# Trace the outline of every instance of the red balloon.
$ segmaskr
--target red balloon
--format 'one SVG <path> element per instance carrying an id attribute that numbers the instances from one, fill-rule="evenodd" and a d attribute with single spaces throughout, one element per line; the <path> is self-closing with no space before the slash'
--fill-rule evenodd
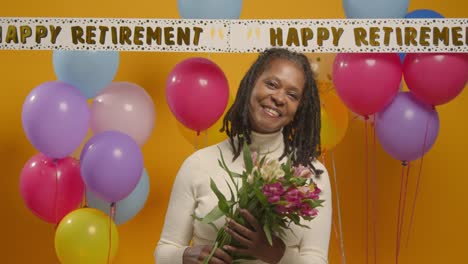
<path id="1" fill-rule="evenodd" d="M 26 163 L 21 172 L 20 179 L 20 192 L 27 207 L 38 217 L 47 222 L 57 224 L 67 214 L 79 207 L 84 195 L 84 183 L 81 177 L 79 163 L 76 159 L 69 157 L 57 160 L 52 159 L 40 153 L 34 156 Z"/>
<path id="2" fill-rule="evenodd" d="M 403 72 L 406 84 L 415 97 L 428 104 L 433 106 L 445 104 L 455 98 L 464 88 L 468 79 L 468 56 L 466 53 L 438 54 L 426 54 L 412 53 L 405 56 Z"/>
<path id="3" fill-rule="evenodd" d="M 169 106 L 172 112 L 175 116 L 183 125 L 195 131 L 199 132 L 209 128 L 221 117 L 225 110 L 228 102 L 229 94 L 229 84 L 223 72 L 216 64 L 209 60 L 204 58 L 191 58 L 178 63 L 170 73 L 166 82 L 166 98 Z"/>
<path id="4" fill-rule="evenodd" d="M 333 81 L 338 95 L 349 109 L 354 112 L 363 116 L 368 116 L 384 109 L 398 93 L 402 76 L 402 68 L 399 56 L 395 53 L 341 53 L 336 56 L 333 67 Z"/>

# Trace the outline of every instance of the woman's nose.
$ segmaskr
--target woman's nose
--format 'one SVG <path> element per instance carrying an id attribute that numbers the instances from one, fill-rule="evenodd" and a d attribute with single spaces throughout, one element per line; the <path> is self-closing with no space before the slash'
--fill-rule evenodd
<path id="1" fill-rule="evenodd" d="M 281 90 L 277 90 L 276 92 L 271 95 L 271 97 L 273 101 L 276 105 L 284 105 L 285 103 L 285 97 L 284 93 Z"/>

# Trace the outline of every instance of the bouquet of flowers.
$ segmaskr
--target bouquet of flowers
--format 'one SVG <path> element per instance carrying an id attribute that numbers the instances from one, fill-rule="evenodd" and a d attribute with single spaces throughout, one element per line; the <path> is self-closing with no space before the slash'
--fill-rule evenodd
<path id="1" fill-rule="evenodd" d="M 223 228 L 217 229 L 213 222 L 223 216 L 230 218 L 243 225 L 248 225 L 240 215 L 239 208 L 247 209 L 258 221 L 263 228 L 269 242 L 272 246 L 272 233 L 284 238 L 285 232 L 291 223 L 304 227 L 309 228 L 300 224 L 301 218 L 305 220 L 312 220 L 317 216 L 318 208 L 324 201 L 319 199 L 320 190 L 312 178 L 314 174 L 309 168 L 302 166 L 292 166 L 292 161 L 290 155 L 285 163 L 281 164 L 276 160 L 269 160 L 266 155 L 259 157 L 257 153 L 251 153 L 249 148 L 245 142 L 243 149 L 243 155 L 245 170 L 240 174 L 231 171 L 227 166 L 220 150 L 221 158 L 218 163 L 228 174 L 232 184 L 227 183 L 231 194 L 229 201 L 221 192 L 211 178 L 209 185 L 218 198 L 218 205 L 214 208 L 204 217 L 192 216 L 196 219 L 215 228 L 217 235 L 211 254 L 205 259 L 204 263 L 208 263 L 217 248 L 221 248 L 225 245 L 239 246 L 238 242 L 229 235 Z M 252 259 L 251 257 L 233 254 L 233 260 Z M 242 185 L 237 184 L 236 178 L 240 179 Z"/>

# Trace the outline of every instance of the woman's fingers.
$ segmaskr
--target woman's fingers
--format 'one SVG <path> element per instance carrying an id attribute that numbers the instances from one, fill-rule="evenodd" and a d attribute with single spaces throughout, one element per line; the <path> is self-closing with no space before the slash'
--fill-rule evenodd
<path id="1" fill-rule="evenodd" d="M 217 249 L 215 252 L 214 256 L 219 259 L 223 261 L 223 263 L 227 263 L 228 264 L 232 263 L 232 258 L 225 251 L 221 249 Z"/>
<path id="2" fill-rule="evenodd" d="M 246 247 L 249 248 L 251 248 L 253 245 L 252 241 L 251 241 L 238 233 L 232 229 L 226 226 L 225 228 L 226 232 L 230 235 L 241 244 Z"/>
<path id="3" fill-rule="evenodd" d="M 233 230 L 240 234 L 246 238 L 250 240 L 252 240 L 254 237 L 255 233 L 251 230 L 244 226 L 231 219 L 229 219 L 228 222 L 228 227 Z"/>
<path id="4" fill-rule="evenodd" d="M 223 247 L 225 248 L 224 249 L 230 252 L 240 254 L 247 255 L 251 255 L 251 254 L 250 250 L 246 249 L 238 248 L 233 246 L 227 245 Z"/>
<path id="5" fill-rule="evenodd" d="M 254 231 L 261 231 L 262 229 L 258 221 L 248 210 L 244 209 L 240 209 L 240 213 L 245 220 L 256 230 Z"/>

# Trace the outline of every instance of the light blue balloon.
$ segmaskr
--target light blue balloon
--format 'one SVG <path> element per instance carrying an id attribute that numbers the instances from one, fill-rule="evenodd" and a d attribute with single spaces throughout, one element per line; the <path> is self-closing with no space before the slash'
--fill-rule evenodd
<path id="1" fill-rule="evenodd" d="M 118 225 L 124 224 L 136 216 L 143 208 L 147 200 L 149 193 L 149 178 L 146 169 L 144 169 L 140 180 L 135 189 L 131 192 L 129 196 L 120 201 L 116 202 L 116 210 L 115 223 Z M 86 195 L 89 208 L 90 207 L 98 209 L 110 216 L 110 208 L 111 204 L 105 201 L 100 199 L 89 190 L 86 190 Z"/>
<path id="2" fill-rule="evenodd" d="M 82 51 L 54 50 L 53 55 L 53 67 L 58 80 L 68 83 L 79 89 L 88 99 L 94 97 L 103 89 L 114 80 L 119 64 L 119 51 Z"/>
<path id="3" fill-rule="evenodd" d="M 345 13 L 347 18 L 363 19 L 368 18 L 404 18 L 407 12 L 409 4 L 409 0 L 343 0 L 343 5 Z"/>
<path id="4" fill-rule="evenodd" d="M 242 6 L 243 0 L 177 0 L 179 14 L 181 18 L 188 19 L 239 19 L 240 17 Z"/>

